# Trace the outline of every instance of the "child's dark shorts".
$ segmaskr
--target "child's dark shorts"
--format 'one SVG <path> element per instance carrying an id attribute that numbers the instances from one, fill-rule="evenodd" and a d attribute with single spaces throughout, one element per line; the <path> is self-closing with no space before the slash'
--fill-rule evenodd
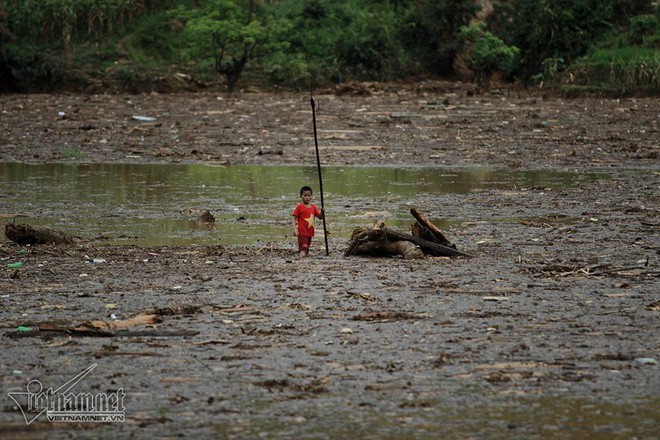
<path id="1" fill-rule="evenodd" d="M 311 243 L 312 237 L 307 237 L 299 235 L 298 237 L 298 241 L 299 251 L 308 251 L 310 247 Z"/>

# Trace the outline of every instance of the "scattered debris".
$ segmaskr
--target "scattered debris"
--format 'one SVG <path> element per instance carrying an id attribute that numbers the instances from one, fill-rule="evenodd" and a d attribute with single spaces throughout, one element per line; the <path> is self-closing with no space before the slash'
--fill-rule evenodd
<path id="1" fill-rule="evenodd" d="M 660 301 L 654 301 L 646 306 L 646 309 L 650 311 L 660 311 Z"/>
<path id="2" fill-rule="evenodd" d="M 509 299 L 509 297 L 505 296 L 484 296 L 483 295 L 482 300 L 487 301 L 496 301 L 494 302 L 508 301 Z"/>
<path id="3" fill-rule="evenodd" d="M 69 326 L 50 323 L 46 323 L 30 326 L 18 326 L 15 331 L 6 333 L 5 336 L 10 338 L 29 337 L 39 336 L 42 337 L 51 337 L 55 335 L 61 335 L 85 337 L 124 337 L 128 336 L 135 337 L 139 336 L 144 337 L 168 337 L 195 336 L 200 332 L 187 330 L 165 331 L 157 329 L 135 330 L 127 331 L 132 328 L 143 326 L 152 326 L 163 321 L 161 314 L 153 313 L 151 314 L 139 314 L 130 318 L 122 320 L 112 320 L 110 323 L 102 320 L 89 320 L 75 326 Z"/>
<path id="4" fill-rule="evenodd" d="M 314 379 L 307 383 L 297 383 L 284 379 L 279 380 L 273 379 L 264 380 L 264 381 L 255 382 L 255 385 L 266 388 L 270 391 L 277 391 L 282 392 L 286 390 L 298 393 L 313 394 L 325 393 L 329 391 L 328 385 L 330 381 L 330 377 L 321 377 L 323 378 Z"/>
<path id="5" fill-rule="evenodd" d="M 385 310 L 383 311 L 367 312 L 356 315 L 351 319 L 359 321 L 378 322 L 383 322 L 401 320 L 414 320 L 428 317 L 428 315 L 422 314 L 414 314 L 403 312 L 389 311 Z"/>
<path id="6" fill-rule="evenodd" d="M 281 148 L 274 148 L 271 146 L 262 146 L 257 153 L 257 155 L 261 156 L 262 155 L 283 155 L 283 149 Z"/>
<path id="7" fill-rule="evenodd" d="M 132 118 L 133 120 L 141 122 L 154 122 L 158 119 L 154 117 L 153 117 L 137 115 L 133 115 Z"/>
<path id="8" fill-rule="evenodd" d="M 134 352 L 129 352 L 109 350 L 101 350 L 90 353 L 97 359 L 102 357 L 109 356 L 151 356 L 160 357 L 165 355 L 157 352 L 148 352 L 144 351 Z"/>
<path id="9" fill-rule="evenodd" d="M 335 95 L 340 96 L 344 95 L 361 96 L 370 96 L 374 91 L 373 84 L 366 82 L 351 81 L 349 82 L 342 83 L 335 86 L 334 91 Z"/>

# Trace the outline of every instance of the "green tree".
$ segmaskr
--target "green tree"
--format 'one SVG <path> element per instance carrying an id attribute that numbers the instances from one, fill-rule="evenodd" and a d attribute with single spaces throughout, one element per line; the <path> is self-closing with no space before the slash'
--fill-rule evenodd
<path id="1" fill-rule="evenodd" d="M 517 47 L 507 45 L 499 38 L 490 32 L 485 30 L 487 24 L 480 22 L 472 25 L 461 27 L 460 33 L 467 43 L 467 64 L 473 71 L 480 86 L 484 87 L 488 87 L 490 80 L 490 76 L 496 71 L 501 71 L 508 74 L 512 71 L 515 65 L 515 61 L 520 51 Z"/>
<path id="2" fill-rule="evenodd" d="M 212 62 L 215 71 L 225 76 L 228 90 L 233 91 L 248 63 L 255 57 L 281 49 L 287 43 L 277 42 L 273 35 L 276 29 L 273 23 L 269 23 L 266 11 L 256 0 L 207 0 L 200 8 L 190 9 L 179 7 L 172 11 L 171 16 L 183 22 L 183 28 L 179 36 L 182 57 L 185 61 L 204 64 L 208 60 Z M 260 53 L 255 52 L 259 49 Z"/>

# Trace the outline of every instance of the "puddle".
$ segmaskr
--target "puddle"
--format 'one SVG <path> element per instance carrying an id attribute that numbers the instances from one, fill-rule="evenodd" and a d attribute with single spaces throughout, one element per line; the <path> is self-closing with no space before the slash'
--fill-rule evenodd
<path id="1" fill-rule="evenodd" d="M 243 166 L 217 167 L 201 165 L 141 164 L 42 164 L 0 163 L 0 225 L 14 220 L 37 226 L 47 225 L 85 238 L 102 237 L 108 244 L 162 245 L 207 244 L 252 244 L 290 239 L 290 214 L 298 200 L 299 188 L 306 183 L 318 189 L 316 167 L 274 166 Z M 323 170 L 325 204 L 330 232 L 336 237 L 349 237 L 352 229 L 382 219 L 390 226 L 408 228 L 411 222 L 409 206 L 428 207 L 442 205 L 443 198 L 459 194 L 472 194 L 496 189 L 514 192 L 526 189 L 565 188 L 609 177 L 607 173 L 592 173 L 561 171 L 529 171 L 490 169 L 473 169 L 329 167 Z M 210 229 L 197 224 L 195 212 L 207 209 L 216 217 L 215 227 Z M 442 228 L 467 219 L 453 218 L 438 222 Z M 315 204 L 320 205 L 319 196 L 315 193 Z"/>

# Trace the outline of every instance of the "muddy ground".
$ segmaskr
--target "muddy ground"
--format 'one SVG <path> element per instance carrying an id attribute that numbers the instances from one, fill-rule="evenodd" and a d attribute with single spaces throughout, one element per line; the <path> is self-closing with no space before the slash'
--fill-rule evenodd
<path id="1" fill-rule="evenodd" d="M 318 123 L 322 160 L 325 165 L 467 167 L 601 171 L 611 176 L 565 188 L 512 188 L 430 198 L 425 207 L 433 217 L 461 218 L 460 226 L 445 231 L 451 241 L 475 258 L 406 259 L 342 257 L 348 237 L 331 237 L 331 256 L 325 256 L 318 240 L 311 258 L 297 259 L 292 245 L 156 247 L 108 246 L 86 239 L 74 245 L 24 247 L 6 240 L 0 242 L 1 391 L 0 434 L 3 438 L 180 438 L 384 438 L 388 439 L 483 438 L 658 438 L 660 254 L 660 101 L 652 98 L 599 99 L 544 96 L 541 92 L 505 90 L 477 96 L 463 84 L 425 83 L 414 86 L 360 84 L 318 94 Z M 146 162 L 231 164 L 315 164 L 309 98 L 306 94 L 210 93 L 193 94 L 107 95 L 0 95 L 0 162 Z M 124 393 L 124 423 L 53 423 L 37 413 L 28 414 L 29 426 L 7 393 L 25 392 L 30 379 L 56 389 L 93 364 L 99 365 L 69 393 Z M 113 324 L 144 314 L 151 322 L 108 332 L 78 326 L 93 319 Z M 17 203 L 9 190 L 0 195 L 0 217 L 7 224 Z M 133 116 L 156 118 L 144 122 Z"/>

